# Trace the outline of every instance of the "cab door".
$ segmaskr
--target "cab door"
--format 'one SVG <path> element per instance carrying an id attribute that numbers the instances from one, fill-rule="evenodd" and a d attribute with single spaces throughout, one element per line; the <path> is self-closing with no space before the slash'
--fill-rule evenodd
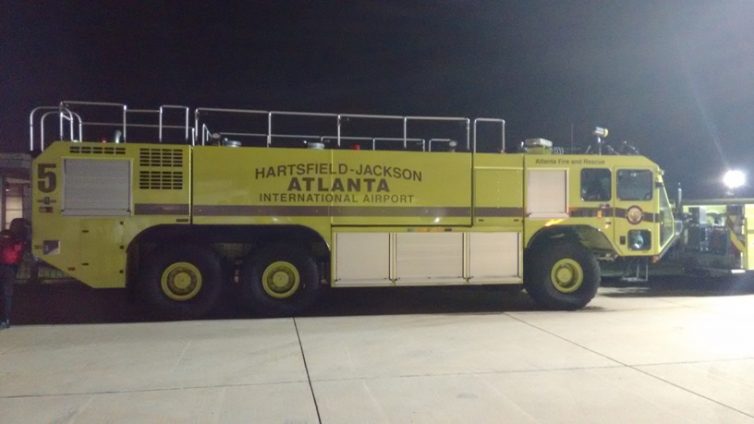
<path id="1" fill-rule="evenodd" d="M 615 238 L 623 255 L 638 256 L 651 254 L 659 249 L 659 231 L 652 231 L 657 225 L 659 215 L 656 206 L 658 193 L 655 189 L 655 173 L 650 169 L 638 167 L 634 168 L 627 168 L 615 167 L 615 222 L 614 226 Z"/>
<path id="2" fill-rule="evenodd" d="M 590 226 L 594 226 L 605 235 L 608 239 L 612 240 L 614 236 L 614 228 L 613 224 L 614 218 L 614 171 L 607 167 L 582 168 L 579 173 L 578 198 L 574 200 L 570 215 L 574 218 L 585 218 Z"/>

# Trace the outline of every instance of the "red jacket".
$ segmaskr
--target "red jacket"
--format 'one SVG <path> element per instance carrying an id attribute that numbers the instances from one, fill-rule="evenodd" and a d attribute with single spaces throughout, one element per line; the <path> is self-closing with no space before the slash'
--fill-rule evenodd
<path id="1" fill-rule="evenodd" d="M 7 231 L 0 232 L 0 264 L 7 265 L 15 265 L 21 262 L 23 255 L 23 242 L 15 238 Z"/>

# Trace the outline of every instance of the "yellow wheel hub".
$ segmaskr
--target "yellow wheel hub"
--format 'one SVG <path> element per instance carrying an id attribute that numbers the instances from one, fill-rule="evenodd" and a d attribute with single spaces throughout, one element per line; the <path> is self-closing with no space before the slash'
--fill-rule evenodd
<path id="1" fill-rule="evenodd" d="M 283 299 L 291 297 L 297 292 L 300 287 L 301 281 L 300 275 L 297 268 L 289 262 L 285 261 L 277 261 L 268 265 L 265 269 L 262 275 L 262 285 L 265 292 L 270 296 L 277 299 Z"/>
<path id="2" fill-rule="evenodd" d="M 582 286 L 584 279 L 584 271 L 580 264 L 574 260 L 567 257 L 556 262 L 552 267 L 550 275 L 552 283 L 555 289 L 562 293 L 572 293 L 576 291 Z"/>
<path id="3" fill-rule="evenodd" d="M 161 288 L 163 292 L 168 298 L 178 301 L 185 301 L 193 299 L 201 290 L 203 282 L 201 271 L 193 264 L 186 262 L 177 262 L 168 266 L 163 272 L 161 278 Z"/>

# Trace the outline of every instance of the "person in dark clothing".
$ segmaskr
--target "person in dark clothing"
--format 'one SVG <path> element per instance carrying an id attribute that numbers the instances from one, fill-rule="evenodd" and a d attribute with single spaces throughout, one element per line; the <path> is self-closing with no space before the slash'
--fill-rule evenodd
<path id="1" fill-rule="evenodd" d="M 0 295 L 2 295 L 3 301 L 0 305 L 2 308 L 2 315 L 0 315 L 0 329 L 2 329 L 10 327 L 10 319 L 12 304 L 13 289 L 16 281 L 16 275 L 19 264 L 23 258 L 24 248 L 28 234 L 28 226 L 25 220 L 21 219 L 16 219 L 11 222 L 10 229 L 0 232 Z"/>

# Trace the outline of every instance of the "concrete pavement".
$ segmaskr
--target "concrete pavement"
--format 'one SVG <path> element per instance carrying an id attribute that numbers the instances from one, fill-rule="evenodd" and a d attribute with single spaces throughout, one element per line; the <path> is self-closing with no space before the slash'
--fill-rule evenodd
<path id="1" fill-rule="evenodd" d="M 141 322 L 137 323 L 22 325 L 0 332 L 0 423 L 201 422 L 279 423 L 446 422 L 578 423 L 633 422 L 723 423 L 754 422 L 754 338 L 748 336 L 754 317 L 754 294 L 716 295 L 700 292 L 654 293 L 632 288 L 604 288 L 586 310 L 571 312 L 533 311 L 525 295 L 500 307 L 488 307 L 490 291 L 448 292 L 416 302 L 471 302 L 470 311 L 436 310 L 431 313 L 353 314 L 335 313 L 289 319 L 223 319 L 188 322 Z M 354 302 L 360 302 L 360 292 L 350 292 Z"/>

